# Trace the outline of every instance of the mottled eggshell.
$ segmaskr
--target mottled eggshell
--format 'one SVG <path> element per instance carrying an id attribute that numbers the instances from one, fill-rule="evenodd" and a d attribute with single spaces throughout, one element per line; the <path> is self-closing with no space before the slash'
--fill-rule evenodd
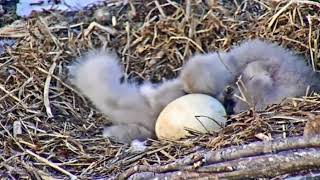
<path id="1" fill-rule="evenodd" d="M 191 129 L 197 132 L 203 133 L 214 132 L 218 132 L 221 128 L 225 126 L 226 120 L 226 112 L 224 107 L 219 101 L 212 97 L 207 95 L 201 94 L 188 94 L 177 99 L 168 104 L 163 110 L 158 117 L 155 127 L 156 134 L 159 139 L 176 140 L 186 137 L 191 134 L 185 129 Z"/>

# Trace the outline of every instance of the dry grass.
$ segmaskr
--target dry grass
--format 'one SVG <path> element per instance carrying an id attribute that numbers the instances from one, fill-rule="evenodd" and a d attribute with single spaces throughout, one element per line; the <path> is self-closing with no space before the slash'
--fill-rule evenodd
<path id="1" fill-rule="evenodd" d="M 147 151 L 140 153 L 131 153 L 127 145 L 117 144 L 101 136 L 101 127 L 109 121 L 96 111 L 88 101 L 66 82 L 66 66 L 78 56 L 89 49 L 105 46 L 116 49 L 121 57 L 129 78 L 135 80 L 150 79 L 155 82 L 175 77 L 186 60 L 192 53 L 226 49 L 244 39 L 259 37 L 277 42 L 305 56 L 316 70 L 319 65 L 319 3 L 306 1 L 283 1 L 279 3 L 259 0 L 244 0 L 241 4 L 234 1 L 221 1 L 209 0 L 209 5 L 199 1 L 185 1 L 179 2 L 167 0 L 146 0 L 142 1 L 131 1 L 125 5 L 115 2 L 106 3 L 107 8 L 114 17 L 113 21 L 103 25 L 97 24 L 92 17 L 93 11 L 100 7 L 95 7 L 76 13 L 49 12 L 45 15 L 37 16 L 8 29 L 0 29 L 0 37 L 13 37 L 17 39 L 17 43 L 0 56 L 0 175 L 10 179 L 35 179 L 58 178 L 106 178 L 117 174 L 134 165 L 165 164 L 187 155 L 201 148 L 216 149 L 232 145 L 237 145 L 264 139 L 301 135 L 307 118 L 303 112 L 319 113 L 320 96 L 290 99 L 280 105 L 275 105 L 260 113 L 249 111 L 230 118 L 232 124 L 224 129 L 218 136 L 200 136 L 177 142 L 152 141 Z"/>

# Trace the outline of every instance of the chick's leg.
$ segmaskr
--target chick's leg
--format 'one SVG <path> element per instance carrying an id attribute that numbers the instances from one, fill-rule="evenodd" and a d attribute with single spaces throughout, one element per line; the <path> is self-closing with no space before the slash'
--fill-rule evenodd
<path id="1" fill-rule="evenodd" d="M 122 124 L 120 125 L 115 125 L 109 126 L 104 128 L 103 135 L 105 137 L 111 138 L 123 143 L 129 143 L 133 141 L 134 140 L 145 140 L 149 138 L 154 137 L 154 133 L 144 127 L 137 124 Z"/>

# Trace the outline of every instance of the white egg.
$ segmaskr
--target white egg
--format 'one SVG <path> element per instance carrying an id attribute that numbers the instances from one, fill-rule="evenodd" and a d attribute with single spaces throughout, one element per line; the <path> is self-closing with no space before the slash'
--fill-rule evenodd
<path id="1" fill-rule="evenodd" d="M 188 94 L 177 99 L 168 104 L 162 111 L 158 117 L 155 127 L 156 134 L 159 139 L 176 140 L 186 137 L 190 135 L 188 129 L 201 133 L 218 132 L 221 128 L 225 126 L 226 122 L 226 112 L 224 107 L 219 101 L 212 97 L 207 95 L 201 94 Z"/>

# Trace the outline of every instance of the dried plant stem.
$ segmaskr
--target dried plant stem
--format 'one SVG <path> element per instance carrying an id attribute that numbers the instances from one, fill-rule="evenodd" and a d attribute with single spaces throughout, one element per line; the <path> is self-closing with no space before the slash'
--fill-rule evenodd
<path id="1" fill-rule="evenodd" d="M 31 155 L 37 159 L 38 160 L 44 163 L 57 170 L 69 176 L 70 178 L 70 179 L 74 180 L 77 179 L 77 176 L 74 175 L 67 171 L 63 169 L 57 165 L 38 155 L 29 150 L 26 150 L 26 154 L 27 153 Z"/>
<path id="2" fill-rule="evenodd" d="M 294 2 L 290 0 L 287 4 L 278 11 L 271 19 L 268 26 L 269 29 L 273 26 L 275 22 L 282 13 L 287 10 L 289 6 Z"/>
<path id="3" fill-rule="evenodd" d="M 51 66 L 49 70 L 49 73 L 46 79 L 44 89 L 44 105 L 46 109 L 47 114 L 49 118 L 52 118 L 53 116 L 50 106 L 49 93 L 50 83 L 51 79 L 51 75 L 52 75 L 54 70 L 56 66 L 56 62 L 54 62 Z"/>

